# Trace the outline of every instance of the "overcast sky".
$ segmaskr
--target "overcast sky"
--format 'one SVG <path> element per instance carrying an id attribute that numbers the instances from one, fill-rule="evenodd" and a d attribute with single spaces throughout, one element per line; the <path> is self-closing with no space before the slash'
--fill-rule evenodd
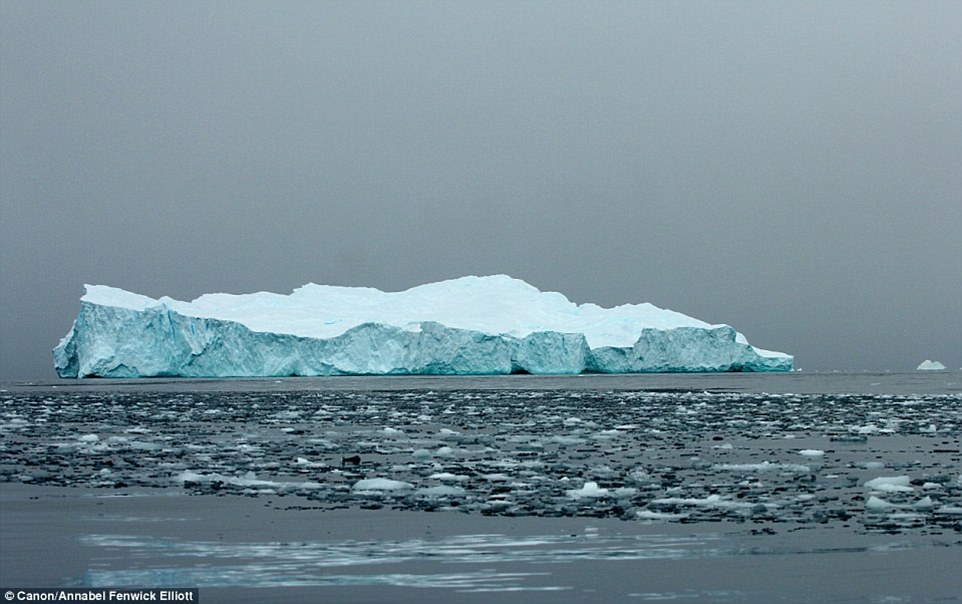
<path id="1" fill-rule="evenodd" d="M 794 354 L 802 369 L 910 370 L 927 357 L 962 367 L 962 2 L 604 2 L 410 2 L 57 2 L 1 0 L 0 5 L 0 378 L 54 378 L 51 350 L 71 326 L 86 282 L 188 300 L 207 292 L 289 291 L 306 282 L 398 289 L 469 274 L 505 273 L 578 301 L 608 306 L 646 301 L 742 331 L 754 345 Z"/>

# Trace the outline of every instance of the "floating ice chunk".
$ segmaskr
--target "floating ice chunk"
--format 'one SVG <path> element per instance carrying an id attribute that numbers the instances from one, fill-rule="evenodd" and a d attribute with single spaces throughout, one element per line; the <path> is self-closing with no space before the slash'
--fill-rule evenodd
<path id="1" fill-rule="evenodd" d="M 396 435 L 403 434 L 403 430 L 397 429 L 390 427 L 385 427 L 381 432 L 387 435 Z"/>
<path id="2" fill-rule="evenodd" d="M 239 477 L 227 476 L 217 473 L 203 474 L 188 470 L 186 470 L 174 477 L 174 482 L 185 483 L 219 483 L 243 487 L 257 487 L 263 489 L 286 490 L 317 489 L 321 487 L 320 483 L 312 482 L 286 482 L 257 479 L 253 472 L 248 472 Z"/>
<path id="3" fill-rule="evenodd" d="M 351 490 L 360 492 L 369 491 L 375 492 L 380 491 L 391 491 L 410 490 L 415 486 L 408 482 L 382 478 L 373 478 L 371 479 L 363 479 L 354 484 Z"/>
<path id="4" fill-rule="evenodd" d="M 94 443 L 99 441 L 99 436 L 96 434 L 87 434 L 79 437 L 78 440 L 82 442 L 89 443 Z"/>
<path id="5" fill-rule="evenodd" d="M 442 482 L 461 482 L 469 480 L 469 477 L 465 475 L 458 475 L 448 472 L 442 472 L 433 474 L 428 478 L 438 480 Z"/>
<path id="6" fill-rule="evenodd" d="M 583 438 L 572 436 L 557 435 L 549 438 L 548 442 L 564 445 L 577 445 L 582 444 L 587 441 Z"/>
<path id="7" fill-rule="evenodd" d="M 749 508 L 756 504 L 745 502 L 731 501 L 726 497 L 716 494 L 712 494 L 702 498 L 685 498 L 679 497 L 657 498 L 651 501 L 649 505 L 653 505 L 657 507 L 668 506 L 689 506 L 728 509 L 739 508 Z"/>
<path id="8" fill-rule="evenodd" d="M 688 517 L 688 514 L 680 513 L 675 513 L 661 512 L 644 509 L 636 511 L 636 517 L 640 519 L 653 520 L 666 520 L 664 521 L 676 520 Z"/>
<path id="9" fill-rule="evenodd" d="M 821 450 L 813 449 L 806 449 L 798 451 L 800 455 L 810 457 L 821 457 L 825 455 L 825 451 Z"/>
<path id="10" fill-rule="evenodd" d="M 913 504 L 913 508 L 922 510 L 935 508 L 933 507 L 935 506 L 934 502 L 930 496 L 926 496 Z"/>
<path id="11" fill-rule="evenodd" d="M 567 495 L 572 498 L 578 499 L 583 498 L 596 498 L 607 497 L 610 491 L 606 488 L 600 488 L 596 481 L 586 481 L 581 489 L 568 490 Z"/>
<path id="12" fill-rule="evenodd" d="M 295 460 L 294 465 L 299 466 L 303 468 L 327 467 L 327 464 L 320 462 L 314 462 L 307 459 L 303 457 L 296 457 Z"/>
<path id="13" fill-rule="evenodd" d="M 918 365 L 917 370 L 922 371 L 938 371 L 945 370 L 947 367 L 940 362 L 930 360 L 926 360 Z"/>
<path id="14" fill-rule="evenodd" d="M 890 502 L 875 496 L 870 496 L 866 503 L 866 509 L 871 510 L 878 511 L 891 510 L 899 507 Z"/>
<path id="15" fill-rule="evenodd" d="M 87 285 L 79 313 L 69 332 L 54 349 L 55 368 L 61 377 L 258 377 L 300 375 L 473 374 L 507 374 L 518 370 L 536 374 L 750 371 L 789 371 L 793 357 L 756 348 L 729 325 L 714 325 L 648 304 L 626 305 L 605 309 L 593 304 L 576 305 L 559 293 L 543 292 L 522 281 L 499 275 L 486 277 L 468 277 L 387 293 L 375 289 L 306 285 L 287 296 L 267 293 L 242 295 L 208 294 L 188 303 L 167 298 L 157 300 L 105 286 Z"/>
<path id="16" fill-rule="evenodd" d="M 440 485 L 418 489 L 416 492 L 419 495 L 434 497 L 456 496 L 458 497 L 467 495 L 467 491 L 463 488 L 457 486 L 447 485 Z"/>
<path id="17" fill-rule="evenodd" d="M 962 507 L 956 506 L 942 506 L 934 511 L 939 514 L 952 515 L 962 515 Z"/>
<path id="18" fill-rule="evenodd" d="M 512 478 L 506 474 L 502 473 L 494 473 L 490 474 L 486 474 L 482 476 L 486 480 L 494 482 L 506 482 L 512 480 Z M 559 480 L 567 480 L 565 477 Z"/>
<path id="19" fill-rule="evenodd" d="M 733 471 L 782 471 L 800 473 L 806 473 L 811 471 L 810 467 L 805 465 L 797 464 L 774 463 L 767 461 L 754 464 L 716 464 L 712 465 L 712 470 Z"/>
<path id="20" fill-rule="evenodd" d="M 901 476 L 887 477 L 880 477 L 867 481 L 864 486 L 876 491 L 887 492 L 911 492 L 914 490 L 910 485 L 910 477 L 906 475 Z"/>

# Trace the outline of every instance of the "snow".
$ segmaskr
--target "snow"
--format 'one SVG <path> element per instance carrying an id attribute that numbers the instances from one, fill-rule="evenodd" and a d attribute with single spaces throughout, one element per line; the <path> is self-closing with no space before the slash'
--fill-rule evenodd
<path id="1" fill-rule="evenodd" d="M 211 377 L 370 374 L 502 374 L 520 371 L 539 374 L 610 373 L 685 371 L 786 371 L 792 368 L 792 356 L 751 347 L 743 335 L 726 325 L 714 325 L 646 303 L 604 308 L 594 304 L 575 304 L 557 292 L 542 292 L 523 281 L 503 275 L 468 277 L 424 285 L 399 292 L 308 284 L 286 295 L 263 292 L 243 295 L 207 294 L 187 303 L 164 297 L 157 300 L 104 285 L 87 285 L 75 324 L 53 352 L 60 377 L 136 377 L 159 376 Z"/>
<path id="2" fill-rule="evenodd" d="M 945 370 L 946 366 L 941 363 L 941 362 L 929 360 L 925 360 L 917 366 L 917 370 L 924 371 L 938 371 Z"/>

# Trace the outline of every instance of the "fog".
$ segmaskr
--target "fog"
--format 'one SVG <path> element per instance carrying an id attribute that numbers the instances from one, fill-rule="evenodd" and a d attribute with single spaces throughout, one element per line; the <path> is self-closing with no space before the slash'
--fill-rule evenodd
<path id="1" fill-rule="evenodd" d="M 802 369 L 910 370 L 927 357 L 962 368 L 962 4 L 955 2 L 163 2 L 4 2 L 0 14 L 0 378 L 54 378 L 50 350 L 71 327 L 85 283 L 102 283 L 149 295 L 191 299 L 207 292 L 288 291 L 306 282 L 398 289 L 465 275 L 505 273 L 578 301 L 608 306 L 646 301 L 714 323 L 730 323 L 760 347 L 792 353 Z"/>

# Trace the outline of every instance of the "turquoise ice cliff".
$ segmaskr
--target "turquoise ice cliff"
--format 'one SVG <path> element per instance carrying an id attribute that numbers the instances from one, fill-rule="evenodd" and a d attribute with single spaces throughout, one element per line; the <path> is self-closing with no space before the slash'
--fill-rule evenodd
<path id="1" fill-rule="evenodd" d="M 732 326 L 708 324 L 685 315 L 646 304 L 626 305 L 608 309 L 592 304 L 576 305 L 559 293 L 542 292 L 521 280 L 502 276 L 468 277 L 425 285 L 400 292 L 382 292 L 377 289 L 306 285 L 285 296 L 266 292 L 244 295 L 208 294 L 188 303 L 164 297 L 158 300 L 105 286 L 87 286 L 74 326 L 54 350 L 55 367 L 60 377 L 237 377 L 428 374 L 436 375 L 625 373 L 660 372 L 790 371 L 793 357 L 752 347 Z"/>

